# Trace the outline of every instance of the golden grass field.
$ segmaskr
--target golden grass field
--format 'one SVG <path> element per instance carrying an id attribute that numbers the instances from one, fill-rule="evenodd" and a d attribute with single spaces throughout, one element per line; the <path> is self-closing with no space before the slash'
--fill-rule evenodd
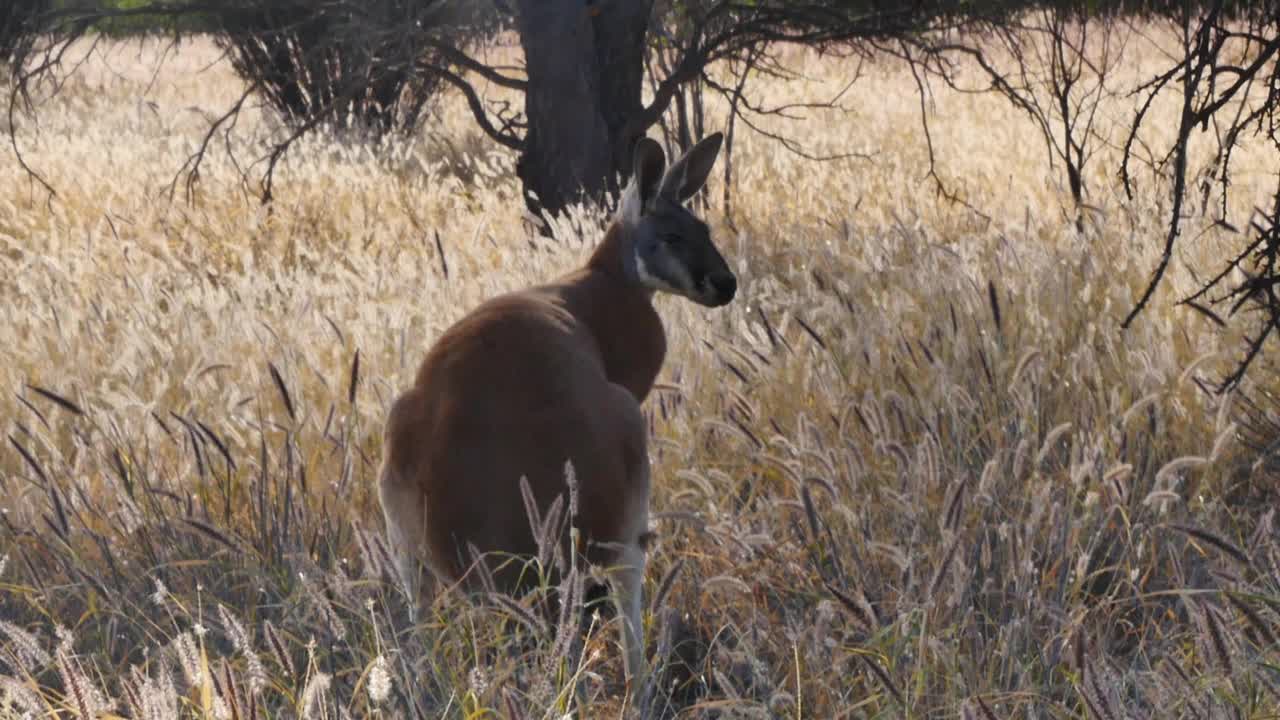
<path id="1" fill-rule="evenodd" d="M 816 153 L 867 152 L 870 158 L 814 164 L 739 126 L 731 218 L 721 212 L 721 176 L 712 176 L 708 222 L 743 287 L 733 305 L 712 311 L 666 297 L 657 301 L 669 335 L 668 360 L 651 400 L 655 532 L 646 586 L 648 651 L 664 680 L 657 717 L 893 718 L 1280 717 L 1280 533 L 1272 523 L 1275 477 L 1243 440 L 1241 394 L 1270 410 L 1276 382 L 1264 365 L 1237 395 L 1206 395 L 1193 380 L 1219 378 L 1241 351 L 1240 337 L 1175 304 L 1242 242 L 1194 204 L 1166 283 L 1130 330 L 1118 329 L 1157 262 L 1169 205 L 1166 179 L 1140 167 L 1134 200 L 1124 198 L 1114 171 L 1133 97 L 1108 99 L 1099 122 L 1110 143 L 1089 166 L 1086 226 L 1077 232 L 1062 169 L 1052 169 L 1035 127 L 1000 97 L 936 91 L 929 115 L 940 175 L 980 214 L 933 192 L 913 77 L 899 63 L 873 59 L 837 109 L 796 121 L 765 120 Z M 0 456 L 0 717 L 450 717 L 617 717 L 621 669 L 613 626 L 592 632 L 582 664 L 569 666 L 517 611 L 442 598 L 422 627 L 407 632 L 378 538 L 383 524 L 374 489 L 385 412 L 436 335 L 485 297 L 555 276 L 581 262 L 598 236 L 598 211 L 576 210 L 549 241 L 526 223 L 511 154 L 486 141 L 457 97 L 445 97 L 422 136 L 372 147 L 313 136 L 287 155 L 269 208 L 239 179 L 280 129 L 268 114 L 251 111 L 213 145 L 191 198 L 165 191 L 207 127 L 243 87 L 209 41 L 194 39 L 163 58 L 156 41 L 102 44 L 61 92 L 14 122 L 23 157 L 58 191 L 52 200 L 22 172 L 7 141 L 0 150 L 0 410 L 7 442 Z M 759 80 L 750 91 L 769 103 L 830 97 L 847 82 L 856 62 L 796 51 L 786 57 L 805 80 Z M 1258 143 L 1241 151 L 1230 221 L 1239 228 L 1274 189 L 1277 155 Z M 1114 82 L 1130 88 L 1164 65 L 1153 37 L 1133 40 Z M 1172 103 L 1158 104 L 1143 141 L 1157 148 L 1173 139 Z M 588 707 L 570 710 L 574 682 L 583 686 Z"/>

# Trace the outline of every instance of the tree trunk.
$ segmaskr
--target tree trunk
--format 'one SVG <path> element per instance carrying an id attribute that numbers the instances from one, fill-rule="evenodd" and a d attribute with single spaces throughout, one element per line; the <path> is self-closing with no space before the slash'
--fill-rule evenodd
<path id="1" fill-rule="evenodd" d="M 630 170 L 630 149 L 644 130 L 634 121 L 642 110 L 641 89 L 645 41 L 652 0 L 520 0 L 517 25 L 526 60 L 528 86 L 525 94 L 528 128 L 517 171 L 525 190 L 536 198 L 530 209 L 558 213 L 568 205 L 584 199 L 598 201 L 618 191 L 618 177 Z"/>

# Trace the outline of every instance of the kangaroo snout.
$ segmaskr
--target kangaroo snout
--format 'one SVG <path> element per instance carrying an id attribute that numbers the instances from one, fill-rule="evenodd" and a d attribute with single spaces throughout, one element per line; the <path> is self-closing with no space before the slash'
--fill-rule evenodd
<path id="1" fill-rule="evenodd" d="M 710 306 L 717 307 L 728 304 L 735 297 L 737 286 L 737 278 L 730 270 L 725 270 L 712 272 L 708 275 L 707 282 L 711 290 Z"/>

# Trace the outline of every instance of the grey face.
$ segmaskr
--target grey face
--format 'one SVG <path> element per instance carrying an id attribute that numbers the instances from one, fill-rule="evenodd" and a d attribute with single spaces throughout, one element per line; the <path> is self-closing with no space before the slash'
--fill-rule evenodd
<path id="1" fill-rule="evenodd" d="M 717 307 L 729 303 L 736 293 L 737 281 L 724 259 L 711 241 L 707 225 L 682 205 L 703 185 L 718 153 L 722 135 L 718 133 L 701 140 L 663 174 L 664 155 L 660 145 L 643 137 L 636 148 L 635 173 L 623 203 L 622 213 L 631 241 L 634 276 L 643 285 L 653 290 L 682 295 L 704 306 Z"/>
<path id="2" fill-rule="evenodd" d="M 678 203 L 658 197 L 654 210 L 637 226 L 633 239 L 637 277 L 647 287 L 684 296 L 703 305 L 714 307 L 725 305 L 734 298 L 737 283 L 725 260 L 711 241 L 707 225 Z"/>

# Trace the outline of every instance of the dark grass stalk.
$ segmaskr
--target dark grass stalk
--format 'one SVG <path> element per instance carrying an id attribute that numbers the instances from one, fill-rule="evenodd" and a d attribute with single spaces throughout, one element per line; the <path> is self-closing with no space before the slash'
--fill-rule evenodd
<path id="1" fill-rule="evenodd" d="M 489 596 L 491 602 L 505 611 L 511 617 L 526 627 L 538 637 L 545 637 L 549 635 L 549 629 L 543 621 L 527 608 L 505 593 L 496 593 Z"/>
<path id="2" fill-rule="evenodd" d="M 371 533 L 367 533 L 359 525 L 358 520 L 353 519 L 353 536 L 357 544 L 362 560 L 363 568 L 366 576 L 379 579 L 386 579 L 387 566 L 383 565 L 381 556 L 375 546 L 375 541 Z"/>
<path id="3" fill-rule="evenodd" d="M 67 398 L 54 392 L 38 386 L 28 384 L 27 387 L 34 392 L 57 405 L 63 409 L 77 416 L 82 416 L 86 413 L 79 405 Z"/>
<path id="4" fill-rule="evenodd" d="M 542 520 L 541 530 L 538 535 L 537 543 L 539 550 L 539 562 L 543 568 L 548 567 L 550 563 L 554 562 L 556 569 L 563 573 L 566 569 L 561 540 L 564 530 L 564 495 L 558 495 L 548 508 Z M 571 548 L 571 552 L 577 551 Z"/>
<path id="5" fill-rule="evenodd" d="M 823 350 L 829 352 L 830 349 L 826 341 L 807 323 L 799 315 L 795 315 L 794 318 L 807 335 Z"/>
<path id="6" fill-rule="evenodd" d="M 48 487 L 48 492 L 54 511 L 54 516 L 57 521 L 55 529 L 64 542 L 69 542 L 69 538 L 70 526 L 61 494 L 55 485 L 51 484 Z"/>
<path id="7" fill-rule="evenodd" d="M 360 379 L 360 351 L 356 348 L 353 358 L 349 375 L 348 389 L 347 396 L 349 406 L 355 407 L 356 398 Z"/>
<path id="8" fill-rule="evenodd" d="M 886 670 L 881 667 L 878 662 L 863 654 L 857 655 L 879 680 L 883 687 L 888 690 L 898 703 L 901 708 L 906 709 L 906 704 L 903 696 L 888 674 Z"/>
<path id="9" fill-rule="evenodd" d="M 526 517 L 528 521 L 531 532 L 538 533 L 542 530 L 542 525 L 536 500 L 534 496 L 527 476 L 521 475 L 519 482 L 519 486 L 526 513 Z M 540 555 L 541 553 L 541 543 L 540 545 Z"/>
<path id="10" fill-rule="evenodd" d="M 242 554 L 241 546 L 212 525 L 203 521 L 193 518 L 182 518 L 183 522 L 203 535 L 227 547 L 238 555 Z"/>
<path id="11" fill-rule="evenodd" d="M 1228 645 L 1221 626 L 1221 622 L 1215 610 L 1208 603 L 1201 603 L 1200 609 L 1217 658 L 1223 669 L 1229 676 L 1235 673 Z"/>
<path id="12" fill-rule="evenodd" d="M 393 578 L 397 577 L 395 569 L 396 565 L 391 552 L 381 534 L 374 534 L 372 540 L 372 545 L 376 552 L 382 566 L 385 570 L 386 576 Z"/>
<path id="13" fill-rule="evenodd" d="M 225 442 L 209 427 L 204 423 L 198 420 L 194 420 L 195 424 L 201 431 L 204 436 L 208 438 L 223 457 L 226 464 L 230 469 L 234 470 L 237 466 Z"/>
<path id="14" fill-rule="evenodd" d="M 19 454 L 35 473 L 40 482 L 38 486 L 42 488 L 50 486 L 49 477 L 42 466 L 30 452 L 18 440 L 14 435 L 9 435 L 10 444 L 16 449 Z"/>
<path id="15" fill-rule="evenodd" d="M 486 592 L 492 595 L 497 593 L 497 586 L 491 570 L 485 559 L 484 555 L 473 543 L 468 543 L 467 548 L 471 558 L 471 571 L 475 572 L 480 581 L 482 586 Z"/>
<path id="16" fill-rule="evenodd" d="M 968 482 L 963 480 L 954 486 L 951 497 L 944 515 L 945 519 L 944 526 L 945 528 L 954 532 L 958 526 L 965 499 Z"/>
<path id="17" fill-rule="evenodd" d="M 140 693 L 140 688 L 135 685 L 135 679 L 126 678 L 121 681 L 120 685 L 124 699 L 130 714 L 134 718 L 139 718 L 143 717 L 143 708 Z"/>
<path id="18" fill-rule="evenodd" d="M 46 417 L 42 412 L 25 397 L 19 394 L 15 394 L 15 399 L 34 414 L 47 431 L 52 430 L 51 426 Z M 30 433 L 20 422 L 18 424 L 23 434 L 30 435 Z"/>
<path id="19" fill-rule="evenodd" d="M 502 693 L 503 700 L 507 711 L 507 717 L 510 720 L 525 720 L 526 716 L 521 708 L 515 692 L 508 687 L 504 687 Z"/>
<path id="20" fill-rule="evenodd" d="M 1081 688 L 1081 696 L 1085 703 L 1090 715 L 1099 720 L 1114 720 L 1100 707 L 1096 698 L 1094 698 L 1088 688 Z"/>
<path id="21" fill-rule="evenodd" d="M 824 586 L 846 609 L 853 617 L 859 623 L 868 631 L 873 631 L 879 627 L 880 623 L 869 604 L 864 607 L 858 603 L 851 597 L 824 580 Z"/>
<path id="22" fill-rule="evenodd" d="M 577 568 L 573 567 L 564 576 L 558 593 L 560 608 L 556 634 L 551 653 L 552 658 L 563 657 L 569 650 L 573 640 L 580 628 L 579 620 L 582 616 L 583 579 L 580 575 Z"/>
<path id="23" fill-rule="evenodd" d="M 225 694 L 224 694 L 231 716 L 231 720 L 240 720 L 241 716 L 240 708 L 243 703 L 240 692 L 232 672 L 230 664 L 224 659 L 222 665 L 224 680 Z"/>
<path id="24" fill-rule="evenodd" d="M 1003 327 L 1002 316 L 998 294 L 993 281 L 989 280 L 987 288 L 988 294 L 988 298 L 993 320 L 998 335 L 1003 335 Z"/>
<path id="25" fill-rule="evenodd" d="M 957 536 L 952 539 L 942 562 L 939 566 L 929 585 L 926 598 L 930 600 L 933 598 L 949 571 L 957 553 L 960 543 L 960 538 Z"/>
<path id="26" fill-rule="evenodd" d="M 90 709 L 87 697 L 88 690 L 83 686 L 83 677 L 80 673 L 79 669 L 63 650 L 58 649 L 55 660 L 68 697 L 75 702 L 73 707 L 81 720 L 92 720 L 94 716 Z"/>
<path id="27" fill-rule="evenodd" d="M 279 635 L 273 623 L 269 620 L 263 624 L 263 633 L 270 653 L 278 665 L 290 679 L 296 680 L 297 676 L 294 664 L 285 644 Z"/>
<path id="28" fill-rule="evenodd" d="M 986 720 L 997 720 L 996 716 L 990 707 L 981 696 L 975 696 L 975 699 L 983 715 Z"/>
<path id="29" fill-rule="evenodd" d="M 434 238 L 440 262 L 443 277 L 448 281 L 450 273 L 448 262 L 439 231 L 437 229 L 434 233 Z"/>
<path id="30" fill-rule="evenodd" d="M 1246 554 L 1238 547 L 1229 541 L 1205 530 L 1189 526 L 1176 524 L 1170 524 L 1168 527 L 1209 544 L 1230 556 L 1245 568 L 1251 568 L 1252 564 Z"/>
<path id="31" fill-rule="evenodd" d="M 779 336 L 773 328 L 767 316 L 759 305 L 754 308 L 757 315 L 761 321 L 765 329 L 767 338 L 770 344 L 771 349 L 776 352 L 780 348 Z"/>
<path id="32" fill-rule="evenodd" d="M 1110 703 L 1105 689 L 1101 686 L 1098 673 L 1088 670 L 1085 675 L 1085 682 L 1089 687 L 1097 707 L 1102 713 L 1101 717 L 1107 720 L 1118 720 L 1118 717 Z"/>
<path id="33" fill-rule="evenodd" d="M 663 575 L 658 585 L 650 604 L 650 612 L 655 614 L 664 607 L 671 591 L 685 564 L 685 560 L 682 558 L 676 561 Z"/>
<path id="34" fill-rule="evenodd" d="M 1277 643 L 1277 638 L 1263 618 L 1244 599 L 1233 592 L 1225 592 L 1225 597 L 1245 618 L 1250 627 L 1257 633 L 1265 649 L 1272 649 Z"/>
<path id="35" fill-rule="evenodd" d="M 808 521 L 809 537 L 810 542 L 816 541 L 820 535 L 820 525 L 811 495 L 809 490 L 807 484 L 801 484 L 801 497 L 806 517 Z"/>
<path id="36" fill-rule="evenodd" d="M 286 410 L 291 420 L 296 422 L 296 416 L 294 403 L 292 397 L 282 376 L 274 364 L 269 362 L 268 364 L 269 372 L 278 391 L 285 405 Z"/>

